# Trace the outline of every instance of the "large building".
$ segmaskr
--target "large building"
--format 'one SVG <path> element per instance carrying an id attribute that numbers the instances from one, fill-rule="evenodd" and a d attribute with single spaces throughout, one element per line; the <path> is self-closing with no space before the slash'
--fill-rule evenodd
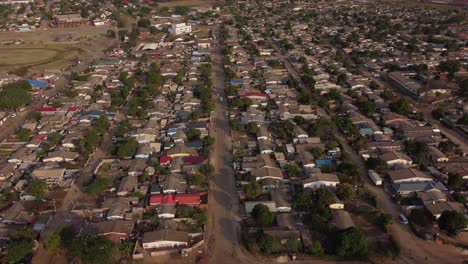
<path id="1" fill-rule="evenodd" d="M 172 24 L 170 31 L 171 33 L 175 35 L 179 35 L 184 34 L 191 33 L 191 26 L 184 23 L 175 23 L 177 24 Z"/>
<path id="2" fill-rule="evenodd" d="M 420 96 L 424 95 L 421 91 L 422 86 L 420 84 L 413 80 L 407 77 L 401 72 L 392 72 L 388 74 L 388 78 L 391 84 L 395 86 L 399 89 L 408 94 L 414 96 Z"/>
<path id="3" fill-rule="evenodd" d="M 65 14 L 60 14 L 56 15 L 53 17 L 54 23 L 55 26 L 61 28 L 69 28 L 78 27 L 86 25 L 89 22 L 78 13 L 67 13 Z"/>

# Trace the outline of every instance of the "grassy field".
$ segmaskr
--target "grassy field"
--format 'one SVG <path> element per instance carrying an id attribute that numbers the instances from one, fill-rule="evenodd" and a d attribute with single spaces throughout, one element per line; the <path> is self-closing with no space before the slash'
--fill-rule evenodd
<path id="1" fill-rule="evenodd" d="M 0 32 L 0 41 L 22 40 L 22 44 L 16 45 L 0 45 L 0 71 L 12 70 L 15 68 L 28 67 L 33 70 L 63 70 L 74 64 L 77 58 L 89 57 L 93 59 L 99 51 L 108 47 L 114 40 L 106 37 L 107 28 L 83 27 L 84 28 L 62 29 L 55 29 L 39 30 L 28 32 Z"/>
<path id="2" fill-rule="evenodd" d="M 198 6 L 202 7 L 206 6 L 210 6 L 216 1 L 210 0 L 175 0 L 177 1 L 163 2 L 158 2 L 158 5 L 161 7 L 165 7 L 184 6 L 188 6 L 193 7 Z"/>
<path id="3" fill-rule="evenodd" d="M 33 64 L 47 61 L 57 56 L 60 52 L 59 50 L 55 50 L 42 48 L 16 48 L 13 46 L 10 48 L 0 48 L 0 66 L 25 65 Z"/>

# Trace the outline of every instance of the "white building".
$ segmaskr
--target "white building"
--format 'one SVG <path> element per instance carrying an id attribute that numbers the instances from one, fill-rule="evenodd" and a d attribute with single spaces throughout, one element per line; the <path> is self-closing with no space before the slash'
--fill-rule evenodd
<path id="1" fill-rule="evenodd" d="M 176 24 L 172 24 L 170 31 L 172 34 L 177 35 L 185 34 L 190 33 L 192 29 L 190 25 L 186 25 L 185 23 L 178 23 Z"/>

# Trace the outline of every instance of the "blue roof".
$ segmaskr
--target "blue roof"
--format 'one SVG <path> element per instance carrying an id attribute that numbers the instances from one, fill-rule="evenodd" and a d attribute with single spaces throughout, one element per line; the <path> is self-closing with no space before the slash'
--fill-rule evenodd
<path id="1" fill-rule="evenodd" d="M 27 81 L 31 86 L 39 88 L 45 88 L 49 85 L 47 84 L 49 83 L 41 81 L 33 80 L 28 79 Z"/>
<path id="2" fill-rule="evenodd" d="M 329 159 L 316 159 L 315 162 L 318 168 L 319 167 L 328 167 L 333 165 L 333 160 Z"/>

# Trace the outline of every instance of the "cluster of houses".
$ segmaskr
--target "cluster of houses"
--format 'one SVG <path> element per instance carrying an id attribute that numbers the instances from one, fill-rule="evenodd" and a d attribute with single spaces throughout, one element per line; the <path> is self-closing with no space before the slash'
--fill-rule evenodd
<path id="1" fill-rule="evenodd" d="M 198 247 L 203 243 L 208 184 L 203 166 L 209 167 L 208 160 L 212 140 L 209 136 L 210 124 L 210 113 L 202 109 L 202 102 L 194 93 L 195 88 L 202 83 L 201 68 L 210 65 L 211 39 L 197 39 L 189 42 L 163 42 L 152 48 L 152 43 L 138 42 L 134 51 L 136 56 L 128 56 L 123 50 L 115 49 L 107 52 L 105 57 L 94 61 L 85 72 L 76 74 L 56 97 L 46 99 L 47 103 L 35 110 L 34 118 L 29 118 L 18 131 L 31 133 L 24 137 L 13 135 L 1 143 L 2 154 L 0 174 L 2 194 L 12 193 L 16 198 L 4 203 L 0 212 L 2 234 L 8 234 L 11 230 L 31 226 L 39 232 L 49 232 L 48 220 L 66 213 L 68 222 L 73 222 L 78 235 L 100 235 L 116 243 L 129 240 L 137 241 L 132 257 L 138 259 L 148 255 L 188 252 Z M 154 69 L 154 65 L 158 65 L 157 79 L 162 81 L 150 95 L 139 97 L 142 89 L 147 89 L 148 81 L 140 74 Z M 53 86 L 52 76 L 46 74 L 29 81 L 36 93 Z M 136 97 L 147 105 L 142 116 L 129 114 L 131 101 Z M 106 131 L 99 136 L 100 142 L 89 148 L 91 131 L 99 126 L 100 121 Z M 119 105 L 115 103 L 116 99 L 125 89 L 129 89 Z M 123 144 L 133 149 L 127 154 L 119 154 Z M 77 196 L 75 188 L 81 188 L 87 200 Z M 46 183 L 41 192 L 36 191 L 37 182 Z M 97 191 L 90 190 L 104 182 L 104 188 Z M 14 81 L 11 76 L 5 76 L 5 83 Z M 131 78 L 135 85 L 128 85 Z"/>
<path id="2" fill-rule="evenodd" d="M 381 165 L 370 169 L 363 180 L 378 186 L 386 186 L 381 191 L 402 200 L 420 200 L 417 204 L 402 207 L 408 216 L 411 209 L 425 208 L 435 221 L 446 211 L 456 211 L 466 216 L 466 203 L 453 199 L 453 190 L 465 196 L 468 164 L 466 138 L 460 144 L 452 142 L 450 135 L 445 134 L 429 120 L 419 117 L 413 109 L 404 113 L 396 109 L 397 93 L 430 105 L 448 99 L 444 114 L 453 116 L 452 124 L 462 127 L 467 126 L 456 122 L 468 114 L 460 89 L 461 85 L 439 66 L 448 61 L 457 61 L 461 66 L 453 74 L 460 79 L 466 78 L 466 40 L 461 33 L 467 30 L 466 26 L 452 24 L 449 31 L 440 32 L 439 38 L 451 41 L 458 48 L 437 48 L 434 40 L 426 37 L 413 37 L 406 33 L 389 34 L 381 38 L 370 36 L 370 31 L 380 25 L 356 26 L 360 19 L 349 20 L 349 16 L 365 13 L 380 14 L 392 13 L 391 24 L 405 24 L 400 32 L 411 32 L 419 26 L 416 21 L 421 14 L 385 5 L 375 6 L 358 1 L 335 12 L 326 12 L 334 9 L 329 3 L 295 3 L 294 8 L 286 13 L 270 14 L 260 19 L 252 19 L 251 14 L 264 14 L 263 8 L 279 8 L 286 3 L 265 1 L 260 5 L 244 2 L 237 3 L 237 8 L 252 10 L 242 18 L 249 24 L 240 30 L 228 26 L 227 56 L 228 93 L 232 108 L 231 119 L 248 128 L 250 122 L 257 126 L 255 138 L 245 134 L 239 138 L 234 136 L 234 155 L 239 154 L 240 158 L 234 165 L 240 173 L 253 175 L 269 196 L 262 195 L 260 201 L 245 201 L 246 216 L 249 216 L 255 204 L 263 203 L 277 214 L 278 229 L 288 228 L 292 233 L 297 231 L 278 219 L 291 211 L 292 185 L 297 180 L 286 176 L 291 163 L 301 166 L 301 188 L 322 188 L 335 189 L 340 183 L 340 178 L 327 167 L 331 164 L 339 164 L 341 150 L 305 132 L 300 122 L 317 122 L 321 117 L 319 110 L 313 108 L 290 82 L 296 72 L 307 86 L 313 80 L 313 91 L 318 97 L 319 105 L 336 117 L 339 129 L 367 164 L 377 163 Z M 332 207 L 339 210 L 334 219 L 344 230 L 353 223 L 343 206 Z M 290 137 L 286 140 L 279 140 L 277 131 L 280 121 L 291 120 Z M 450 177 L 461 177 L 464 183 L 454 189 L 449 185 Z M 304 18 L 308 15 L 327 21 L 332 20 L 337 22 L 318 24 Z M 290 11 L 302 18 L 297 20 L 285 19 Z M 322 45 L 321 38 L 327 38 L 336 45 Z M 418 51 L 407 51 L 409 43 L 415 43 Z M 241 19 L 227 17 L 234 23 L 246 23 Z M 283 51 L 289 62 L 282 61 Z M 439 11 L 427 10 L 424 15 Z M 424 69 L 417 69 L 417 65 L 425 65 Z"/>

